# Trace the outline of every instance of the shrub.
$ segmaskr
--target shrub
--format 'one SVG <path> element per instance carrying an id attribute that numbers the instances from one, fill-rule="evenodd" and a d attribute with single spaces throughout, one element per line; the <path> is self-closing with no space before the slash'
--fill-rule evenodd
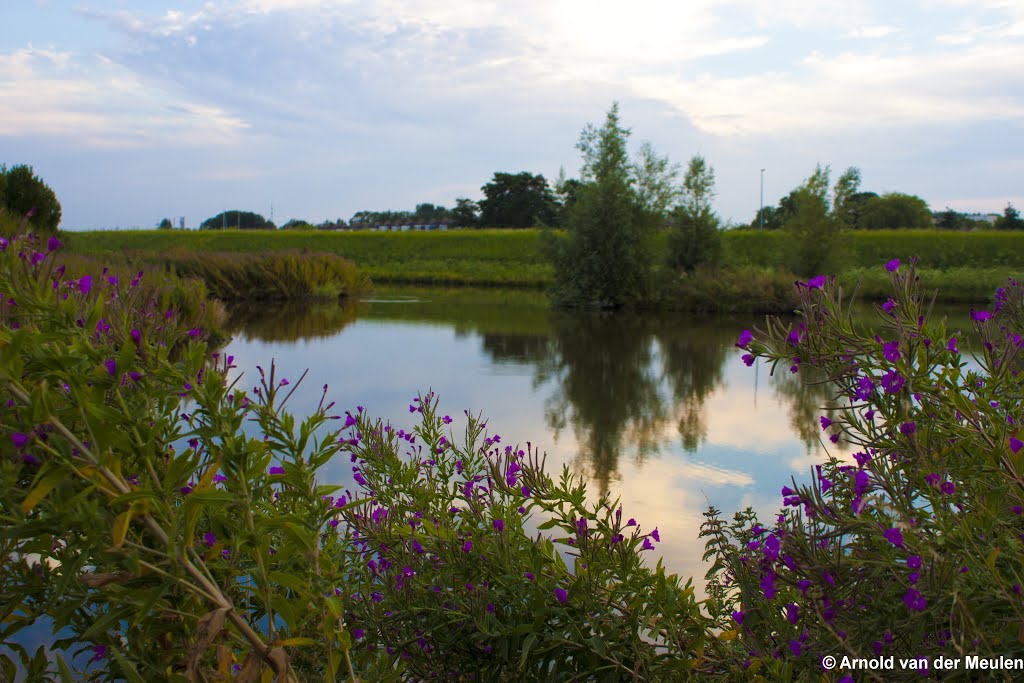
<path id="1" fill-rule="evenodd" d="M 745 332 L 739 344 L 774 365 L 815 368 L 835 385 L 835 398 L 843 410 L 820 425 L 833 441 L 844 439 L 858 449 L 850 463 L 833 458 L 818 467 L 810 483 L 782 487 L 784 509 L 773 524 L 762 526 L 751 510 L 739 513 L 728 524 L 711 508 L 703 532 L 708 539 L 710 612 L 718 627 L 735 629 L 747 655 L 742 667 L 774 679 L 797 674 L 809 680 L 818 678 L 824 655 L 838 655 L 840 676 L 843 656 L 868 658 L 881 655 L 912 658 L 927 668 L 936 656 L 1021 657 L 1024 651 L 1019 639 L 1022 577 L 1017 559 L 1024 550 L 1021 472 L 1024 462 L 1020 435 L 1024 290 L 1016 281 L 998 291 L 994 311 L 976 311 L 972 315 L 982 354 L 971 364 L 959 352 L 963 337 L 925 320 L 929 300 L 921 292 L 914 267 L 891 260 L 888 267 L 893 295 L 879 310 L 875 338 L 859 333 L 835 283 L 822 276 L 800 286 L 801 316 L 792 324 L 775 320 L 754 339 Z M 918 679 L 916 670 L 886 671 L 886 680 Z"/>
<path id="2" fill-rule="evenodd" d="M 61 218 L 61 206 L 53 190 L 40 178 L 36 176 L 31 166 L 17 165 L 9 169 L 0 165 L 0 175 L 4 179 L 0 184 L 0 214 L 6 212 L 19 220 L 23 217 L 27 219 L 35 231 L 46 234 L 56 234 Z M 1 233 L 10 236 L 14 232 Z"/>

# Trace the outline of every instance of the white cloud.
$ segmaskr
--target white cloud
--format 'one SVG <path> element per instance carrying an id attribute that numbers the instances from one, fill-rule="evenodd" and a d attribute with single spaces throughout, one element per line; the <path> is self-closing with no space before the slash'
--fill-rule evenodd
<path id="1" fill-rule="evenodd" d="M 852 31 L 847 35 L 854 38 L 873 39 L 881 38 L 891 34 L 899 30 L 895 27 L 890 25 L 876 25 L 858 28 Z"/>
<path id="2" fill-rule="evenodd" d="M 73 138 L 76 143 L 94 146 L 133 146 L 143 144 L 196 145 L 218 144 L 235 139 L 248 126 L 242 119 L 220 108 L 189 101 L 144 84 L 137 75 L 104 58 L 85 57 L 69 52 L 60 52 L 28 48 L 0 54 L 0 135 L 13 136 L 41 135 Z"/>

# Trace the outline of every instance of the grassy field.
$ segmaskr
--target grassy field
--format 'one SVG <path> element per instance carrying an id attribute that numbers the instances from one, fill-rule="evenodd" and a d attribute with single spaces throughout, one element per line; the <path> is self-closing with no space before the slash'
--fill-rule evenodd
<path id="1" fill-rule="evenodd" d="M 552 268 L 545 258 L 541 230 L 488 230 L 391 233 L 366 232 L 156 231 L 65 232 L 65 243 L 72 252 L 100 256 L 107 254 L 154 256 L 192 252 L 267 252 L 291 250 L 337 254 L 351 260 L 377 283 L 543 289 L 552 281 Z M 845 237 L 836 258 L 840 276 L 845 283 L 863 282 L 862 296 L 870 299 L 884 296 L 889 282 L 881 265 L 893 257 L 905 260 L 918 255 L 924 284 L 939 289 L 941 301 L 986 302 L 1007 277 L 1024 274 L 1024 233 L 990 232 L 957 233 L 928 230 L 854 232 Z M 783 233 L 737 231 L 724 234 L 723 257 L 726 268 L 743 272 L 778 271 L 786 245 Z M 656 240 L 656 251 L 664 253 L 665 239 Z"/>

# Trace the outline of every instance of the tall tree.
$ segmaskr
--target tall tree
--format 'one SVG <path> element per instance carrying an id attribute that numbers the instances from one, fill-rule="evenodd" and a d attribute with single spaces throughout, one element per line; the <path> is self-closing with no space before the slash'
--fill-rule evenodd
<path id="1" fill-rule="evenodd" d="M 460 197 L 456 199 L 456 207 L 451 211 L 453 227 L 477 227 L 479 223 L 479 207 L 477 203 L 465 197 Z"/>
<path id="2" fill-rule="evenodd" d="M 201 230 L 235 229 L 248 230 L 272 230 L 276 228 L 275 224 L 258 213 L 235 210 L 223 212 L 204 221 L 200 226 Z"/>
<path id="3" fill-rule="evenodd" d="M 787 248 L 787 258 L 793 271 L 802 276 L 812 276 L 820 274 L 833 262 L 841 225 L 830 212 L 828 194 L 830 169 L 819 164 L 809 178 L 790 195 L 793 202 L 793 213 L 783 222 L 783 229 L 788 233 Z"/>
<path id="4" fill-rule="evenodd" d="M 850 228 L 856 227 L 855 222 L 855 216 L 853 203 L 850 199 L 858 193 L 861 180 L 861 174 L 859 169 L 851 166 L 844 171 L 834 185 L 832 207 L 833 214 L 843 227 Z"/>
<path id="5" fill-rule="evenodd" d="M 701 155 L 696 155 L 689 161 L 680 194 L 681 202 L 674 212 L 672 229 L 669 236 L 669 267 L 690 271 L 701 265 L 718 263 L 721 251 L 720 219 L 712 210 L 712 201 L 715 195 L 715 179 L 714 170 Z"/>
<path id="6" fill-rule="evenodd" d="M 933 220 L 931 212 L 926 202 L 918 196 L 892 192 L 869 200 L 862 208 L 858 224 L 861 229 L 884 229 L 929 228 L 933 227 Z"/>
<path id="7" fill-rule="evenodd" d="M 633 173 L 636 180 L 636 190 L 639 203 L 644 210 L 651 214 L 652 220 L 661 221 L 680 196 L 680 190 L 678 186 L 679 165 L 671 163 L 667 156 L 659 156 L 649 142 L 643 142 L 640 148 L 637 160 L 634 165 Z"/>
<path id="8" fill-rule="evenodd" d="M 555 239 L 552 248 L 555 271 L 555 282 L 552 294 L 555 302 L 562 305 L 613 308 L 638 304 L 648 297 L 652 256 L 650 238 L 653 231 L 635 191 L 631 166 L 627 152 L 627 141 L 630 131 L 620 125 L 618 104 L 614 103 L 600 129 L 588 123 L 577 145 L 582 154 L 581 187 L 575 204 L 570 212 L 567 235 Z"/>
<path id="9" fill-rule="evenodd" d="M 17 165 L 9 169 L 0 165 L 0 175 L 4 176 L 4 189 L 0 204 L 4 209 L 18 219 L 28 218 L 30 224 L 34 230 L 45 233 L 55 233 L 60 223 L 62 211 L 60 203 L 52 189 L 40 178 L 35 174 L 31 166 Z"/>
<path id="10" fill-rule="evenodd" d="M 481 188 L 485 198 L 479 202 L 481 213 L 481 223 L 488 227 L 501 227 L 524 228 L 539 225 L 553 225 L 557 219 L 557 204 L 550 187 L 543 175 L 526 172 L 515 174 L 496 172 L 492 180 Z"/>
<path id="11" fill-rule="evenodd" d="M 1018 210 L 1009 202 L 1004 210 L 1003 215 L 996 219 L 995 228 L 1003 230 L 1020 230 L 1024 229 L 1024 219 L 1021 218 Z"/>

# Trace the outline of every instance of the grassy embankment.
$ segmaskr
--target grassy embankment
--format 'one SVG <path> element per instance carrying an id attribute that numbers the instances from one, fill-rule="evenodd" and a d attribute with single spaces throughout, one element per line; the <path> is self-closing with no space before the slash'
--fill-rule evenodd
<path id="1" fill-rule="evenodd" d="M 502 287 L 541 290 L 553 280 L 552 268 L 545 258 L 540 230 L 491 230 L 397 233 L 350 233 L 225 231 L 187 232 L 147 230 L 66 233 L 65 241 L 72 252 L 106 257 L 112 253 L 153 262 L 185 262 L 191 254 L 230 253 L 261 253 L 287 251 L 334 254 L 352 261 L 377 283 Z M 1024 273 L 1024 234 L 997 232 L 956 233 L 927 230 L 852 233 L 846 236 L 834 260 L 843 282 L 861 282 L 861 296 L 866 299 L 884 299 L 888 291 L 888 275 L 880 266 L 891 258 L 919 257 L 924 287 L 938 289 L 940 301 L 981 303 L 990 300 L 995 289 L 1012 276 Z M 779 265 L 785 261 L 785 235 L 773 232 L 726 232 L 723 241 L 723 271 L 680 278 L 661 278 L 659 306 L 696 310 L 785 310 L 790 307 L 792 277 Z M 659 256 L 665 252 L 664 239 L 655 244 Z"/>

